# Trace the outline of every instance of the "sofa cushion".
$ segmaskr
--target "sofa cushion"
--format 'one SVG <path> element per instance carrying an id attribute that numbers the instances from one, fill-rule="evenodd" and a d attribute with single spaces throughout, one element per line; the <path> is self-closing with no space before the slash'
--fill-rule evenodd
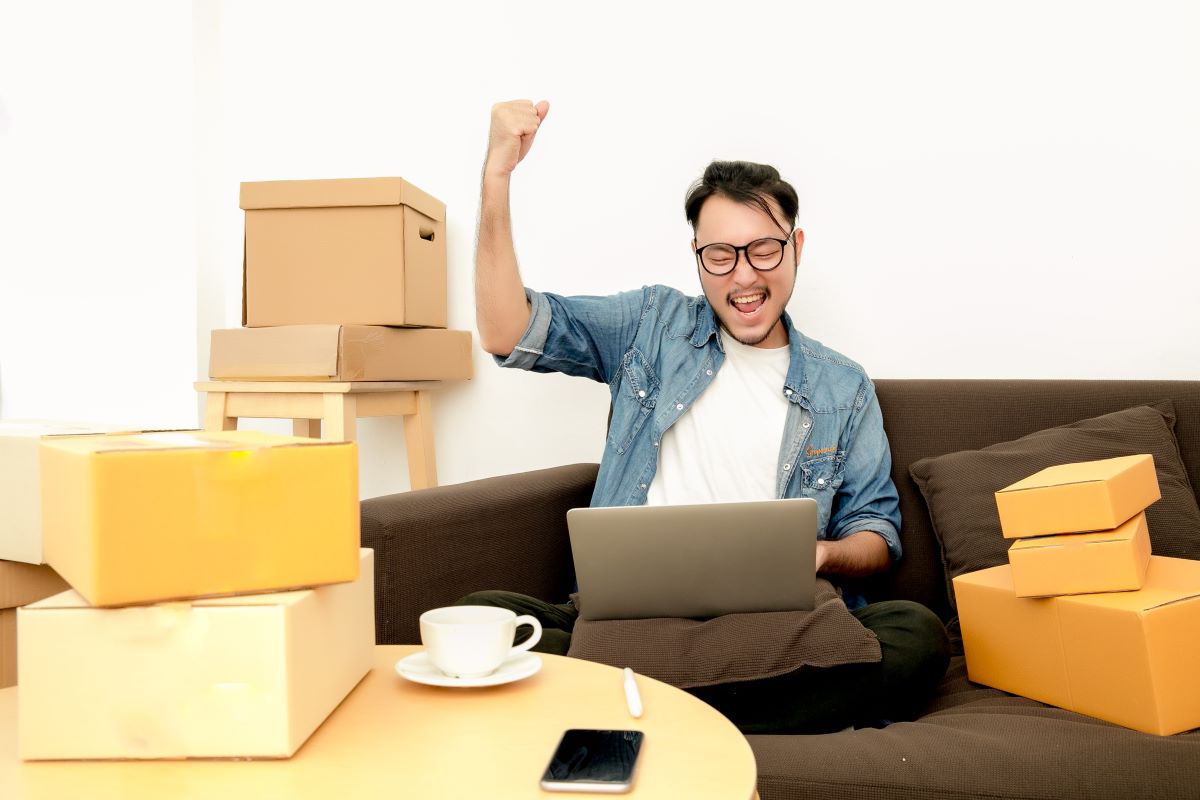
<path id="1" fill-rule="evenodd" d="M 1005 563 L 1011 541 L 1003 538 L 994 497 L 996 491 L 1051 465 L 1144 453 L 1153 454 L 1162 497 L 1146 511 L 1153 551 L 1156 555 L 1200 559 L 1200 509 L 1186 473 L 1173 432 L 1175 417 L 1173 402 L 1166 400 L 1147 406 L 1136 407 L 1032 433 L 1018 439 L 975 450 L 955 452 L 914 462 L 909 471 L 924 496 L 942 553 L 947 589 L 953 606 L 952 577 Z"/>
<path id="2" fill-rule="evenodd" d="M 865 729 L 818 736 L 748 736 L 759 769 L 758 788 L 762 800 L 793 800 L 835 797 L 856 800 L 949 800 L 959 798 L 1012 798 L 1022 800 L 1052 800 L 1084 797 L 1099 800 L 1150 797 L 1160 800 L 1195 798 L 1200 784 L 1200 731 L 1163 738 L 1133 731 L 1095 719 L 969 683 L 962 658 L 954 658 L 932 707 L 915 722 L 896 723 L 881 729 Z"/>
<path id="3" fill-rule="evenodd" d="M 814 608 L 810 611 L 792 611 L 728 614 L 704 620 L 672 618 L 597 620 L 577 619 L 573 629 L 568 656 L 629 669 L 680 688 L 694 688 L 772 678 L 808 666 L 825 668 L 854 663 L 879 662 L 882 655 L 877 635 L 852 615 L 831 583 L 820 577 L 816 579 Z M 581 595 L 574 594 L 571 599 L 582 612 Z"/>

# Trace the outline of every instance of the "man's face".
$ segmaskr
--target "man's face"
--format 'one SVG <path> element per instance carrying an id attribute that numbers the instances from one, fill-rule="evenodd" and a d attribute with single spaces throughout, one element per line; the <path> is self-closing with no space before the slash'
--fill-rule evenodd
<path id="1" fill-rule="evenodd" d="M 803 244 L 803 232 L 797 229 L 792 237 L 758 206 L 739 203 L 719 195 L 712 195 L 703 203 L 696 225 L 693 252 L 710 244 L 721 243 L 742 247 L 763 238 L 787 239 L 779 266 L 769 271 L 755 270 L 747 257 L 747 251 L 738 252 L 736 265 L 727 275 L 712 275 L 697 262 L 702 288 L 722 327 L 742 344 L 766 348 L 783 347 L 788 341 L 786 328 L 781 324 L 781 317 L 794 288 L 800 254 Z M 768 200 L 777 217 L 783 217 L 773 200 Z"/>

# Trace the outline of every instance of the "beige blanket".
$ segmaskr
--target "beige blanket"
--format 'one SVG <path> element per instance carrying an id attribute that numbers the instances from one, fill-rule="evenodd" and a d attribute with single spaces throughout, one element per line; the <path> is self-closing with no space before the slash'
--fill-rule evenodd
<path id="1" fill-rule="evenodd" d="M 596 621 L 576 620 L 568 656 L 630 669 L 683 689 L 773 677 L 791 672 L 803 666 L 824 667 L 881 660 L 878 638 L 850 613 L 830 582 L 818 577 L 813 611 L 745 613 L 730 614 L 706 620 L 671 618 Z M 582 599 L 574 594 L 571 598 L 579 608 Z"/>

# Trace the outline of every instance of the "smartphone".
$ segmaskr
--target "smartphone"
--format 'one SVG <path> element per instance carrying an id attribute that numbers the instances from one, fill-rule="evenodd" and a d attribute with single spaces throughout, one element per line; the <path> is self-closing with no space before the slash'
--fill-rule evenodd
<path id="1" fill-rule="evenodd" d="M 642 731 L 626 730 L 569 729 L 564 733 L 540 782 L 542 789 L 549 791 L 561 791 L 623 793 L 631 790 L 643 735 Z"/>

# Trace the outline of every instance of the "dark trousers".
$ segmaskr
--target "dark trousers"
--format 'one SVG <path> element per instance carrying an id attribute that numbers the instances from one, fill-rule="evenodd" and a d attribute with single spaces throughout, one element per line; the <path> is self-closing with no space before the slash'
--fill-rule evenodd
<path id="1" fill-rule="evenodd" d="M 931 697 L 948 666 L 949 650 L 946 632 L 938 617 L 922 605 L 910 601 L 895 600 L 870 604 L 851 613 L 878 637 L 883 655 L 880 662 L 820 668 L 807 666 L 774 678 L 688 689 L 690 693 L 719 710 L 745 733 L 820 733 L 840 730 L 850 726 L 866 727 L 915 718 Z M 473 593 L 456 602 L 461 605 L 493 605 L 536 617 L 543 626 L 543 637 L 533 651 L 566 655 L 577 612 L 572 604 L 553 604 L 513 592 L 484 591 Z M 518 643 L 530 635 L 528 629 L 518 631 Z"/>

